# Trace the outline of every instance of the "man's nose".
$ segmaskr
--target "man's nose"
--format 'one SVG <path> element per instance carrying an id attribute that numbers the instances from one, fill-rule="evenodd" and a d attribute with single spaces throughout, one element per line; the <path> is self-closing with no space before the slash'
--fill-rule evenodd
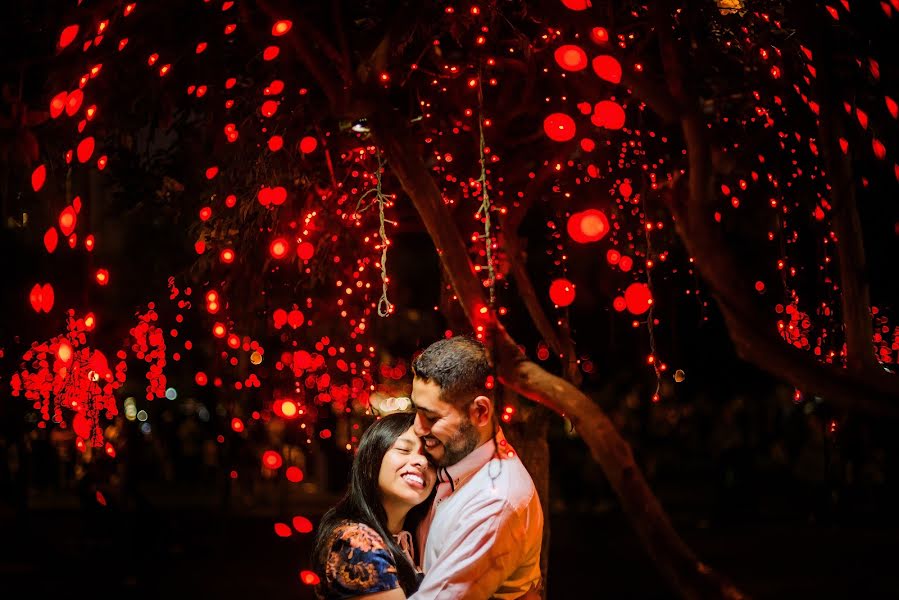
<path id="1" fill-rule="evenodd" d="M 420 437 L 426 436 L 430 431 L 430 429 L 422 418 L 420 414 L 416 414 L 413 426 L 414 433 Z"/>

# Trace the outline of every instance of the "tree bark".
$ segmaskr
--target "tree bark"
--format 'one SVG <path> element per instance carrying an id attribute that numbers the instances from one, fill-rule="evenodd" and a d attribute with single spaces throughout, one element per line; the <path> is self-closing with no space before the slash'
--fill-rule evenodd
<path id="1" fill-rule="evenodd" d="M 543 577 L 543 591 L 544 598 L 547 590 L 550 541 L 550 461 L 548 440 L 549 420 L 549 411 L 541 405 L 532 403 L 522 404 L 519 396 L 510 386 L 503 386 L 502 393 L 504 406 L 513 406 L 518 414 L 511 423 L 503 425 L 504 432 L 531 476 L 540 499 L 544 517 L 544 523 L 540 566 Z"/>
<path id="2" fill-rule="evenodd" d="M 570 383 L 549 373 L 527 359 L 489 308 L 486 315 L 479 310 L 487 305 L 481 284 L 476 276 L 460 233 L 453 223 L 440 192 L 421 158 L 419 149 L 402 120 L 390 108 L 373 112 L 369 120 L 374 134 L 392 169 L 421 216 L 456 291 L 460 304 L 474 327 L 490 327 L 493 336 L 494 360 L 502 383 L 523 395 L 569 417 L 603 470 L 646 550 L 672 588 L 684 598 L 745 598 L 743 594 L 725 578 L 698 560 L 674 530 L 668 517 L 647 484 L 633 457 L 630 447 L 600 408 Z"/>

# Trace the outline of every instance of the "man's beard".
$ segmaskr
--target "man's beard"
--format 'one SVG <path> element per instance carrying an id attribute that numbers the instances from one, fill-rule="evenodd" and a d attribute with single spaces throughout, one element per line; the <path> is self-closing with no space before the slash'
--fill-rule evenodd
<path id="1" fill-rule="evenodd" d="M 438 461 L 438 466 L 443 467 L 451 466 L 459 462 L 469 454 L 477 447 L 479 439 L 478 431 L 470 421 L 464 420 L 456 434 L 444 444 L 444 456 Z"/>

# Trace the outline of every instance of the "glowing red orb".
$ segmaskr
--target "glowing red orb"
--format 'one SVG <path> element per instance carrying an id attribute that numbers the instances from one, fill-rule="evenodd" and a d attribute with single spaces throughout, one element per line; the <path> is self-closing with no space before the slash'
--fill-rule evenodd
<path id="1" fill-rule="evenodd" d="M 620 62 L 612 56 L 608 55 L 601 55 L 594 58 L 592 62 L 592 67 L 597 76 L 606 81 L 617 84 L 621 81 L 622 73 L 622 68 Z"/>
<path id="2" fill-rule="evenodd" d="M 68 94 L 65 90 L 57 94 L 51 99 L 50 106 L 50 113 L 52 118 L 56 118 L 60 116 L 65 109 L 66 105 L 66 101 Z"/>
<path id="3" fill-rule="evenodd" d="M 294 483 L 298 483 L 302 481 L 304 477 L 304 475 L 301 469 L 295 466 L 291 466 L 286 469 L 285 475 L 288 480 Z M 294 525 L 296 528 L 296 518 L 294 520 Z M 298 528 L 297 529 L 303 533 L 305 533 Z M 296 517 L 299 518 L 303 517 Z"/>
<path id="4" fill-rule="evenodd" d="M 298 310 L 294 309 L 289 312 L 287 316 L 287 323 L 294 329 L 298 328 L 303 324 L 304 320 L 304 316 L 302 312 Z"/>
<path id="5" fill-rule="evenodd" d="M 108 284 L 109 278 L 109 272 L 105 269 L 98 269 L 95 276 L 96 280 L 100 285 L 104 286 Z"/>
<path id="6" fill-rule="evenodd" d="M 41 284 L 35 284 L 31 290 L 29 294 L 29 301 L 32 307 L 35 312 L 41 312 Z"/>
<path id="7" fill-rule="evenodd" d="M 275 259 L 283 259 L 287 254 L 289 250 L 289 242 L 284 238 L 277 238 L 271 242 L 269 249 L 270 255 Z"/>
<path id="8" fill-rule="evenodd" d="M 650 307 L 652 303 L 652 295 L 649 288 L 646 284 L 637 282 L 630 285 L 625 289 L 624 298 L 628 311 L 635 315 L 639 315 L 645 313 Z"/>
<path id="9" fill-rule="evenodd" d="M 609 35 L 607 30 L 602 27 L 594 27 L 590 33 L 590 37 L 593 42 L 600 45 L 607 43 L 609 39 Z"/>
<path id="10" fill-rule="evenodd" d="M 208 381 L 208 376 L 203 372 L 201 371 L 196 373 L 195 378 L 196 385 L 203 386 L 207 385 Z"/>
<path id="11" fill-rule="evenodd" d="M 617 103 L 610 101 L 600 101 L 595 107 L 594 113 L 590 120 L 597 126 L 612 130 L 621 129 L 625 123 L 625 113 L 623 108 Z"/>
<path id="12" fill-rule="evenodd" d="M 84 163 L 88 161 L 94 152 L 95 145 L 95 141 L 92 136 L 88 136 L 81 141 L 77 147 L 76 151 L 76 155 L 80 163 Z"/>
<path id="13" fill-rule="evenodd" d="M 629 272 L 632 268 L 633 264 L 633 260 L 630 256 L 624 255 L 619 259 L 618 267 L 624 272 Z"/>
<path id="14" fill-rule="evenodd" d="M 226 333 L 226 327 L 221 323 L 215 323 L 212 330 L 214 336 L 218 338 L 223 338 Z"/>
<path id="15" fill-rule="evenodd" d="M 261 106 L 260 110 L 263 116 L 268 117 L 272 117 L 277 111 L 278 107 L 278 103 L 273 100 L 269 100 L 264 102 Z"/>
<path id="16" fill-rule="evenodd" d="M 575 300 L 575 287 L 573 283 L 564 278 L 560 278 L 553 281 L 549 291 L 550 299 L 558 306 L 562 307 L 570 305 Z"/>
<path id="17" fill-rule="evenodd" d="M 287 311 L 279 308 L 273 312 L 273 320 L 275 328 L 278 329 L 282 328 L 287 322 Z"/>
<path id="18" fill-rule="evenodd" d="M 312 571 L 306 570 L 300 571 L 300 579 L 304 584 L 312 586 L 318 585 L 320 583 L 320 579 L 318 575 Z"/>
<path id="19" fill-rule="evenodd" d="M 632 195 L 633 191 L 631 184 L 627 180 L 619 186 L 619 192 L 623 198 L 628 199 Z"/>
<path id="20" fill-rule="evenodd" d="M 290 419 L 297 417 L 299 412 L 299 406 L 293 401 L 288 399 L 288 400 L 279 399 L 274 401 L 272 405 L 272 409 L 275 414 L 281 418 Z"/>
<path id="21" fill-rule="evenodd" d="M 619 296 L 614 299 L 613 304 L 613 308 L 618 312 L 622 312 L 627 309 L 627 304 L 623 296 Z"/>
<path id="22" fill-rule="evenodd" d="M 39 191 L 43 186 L 45 182 L 46 178 L 46 167 L 43 163 L 34 170 L 31 177 L 32 187 L 35 192 Z"/>
<path id="23" fill-rule="evenodd" d="M 234 432 L 239 433 L 243 432 L 245 427 L 243 421 L 237 417 L 231 419 L 231 427 Z"/>
<path id="24" fill-rule="evenodd" d="M 287 524 L 278 522 L 274 524 L 274 530 L 276 535 L 280 537 L 290 537 L 293 532 L 291 528 Z"/>
<path id="25" fill-rule="evenodd" d="M 41 310 L 47 314 L 51 311 L 54 304 L 55 294 L 52 285 L 48 283 L 43 285 L 41 288 Z"/>
<path id="26" fill-rule="evenodd" d="M 586 68 L 588 61 L 587 54 L 580 46 L 574 45 L 563 45 L 555 50 L 554 57 L 559 66 L 568 71 L 580 71 Z"/>
<path id="27" fill-rule="evenodd" d="M 591 0 L 561 0 L 564 6 L 571 10 L 576 11 L 582 11 L 593 5 L 592 4 Z"/>
<path id="28" fill-rule="evenodd" d="M 272 95 L 278 95 L 282 93 L 284 89 L 284 82 L 280 80 L 273 80 L 270 84 L 263 89 L 263 94 L 267 96 Z"/>
<path id="29" fill-rule="evenodd" d="M 228 264 L 232 263 L 235 259 L 235 253 L 233 249 L 227 248 L 221 251 L 220 255 L 220 259 L 222 263 Z"/>
<path id="30" fill-rule="evenodd" d="M 92 422 L 80 413 L 76 413 L 75 417 L 73 418 L 72 427 L 77 436 L 83 439 L 90 439 L 93 428 Z"/>
<path id="31" fill-rule="evenodd" d="M 72 360 L 72 345 L 67 342 L 62 342 L 56 350 L 56 355 L 62 362 L 66 363 Z"/>
<path id="32" fill-rule="evenodd" d="M 283 465 L 283 460 L 281 456 L 277 451 L 269 450 L 264 452 L 262 458 L 262 464 L 267 468 L 274 470 L 279 468 Z"/>
<path id="33" fill-rule="evenodd" d="M 68 94 L 65 111 L 68 116 L 73 116 L 78 111 L 82 104 L 84 97 L 84 93 L 79 89 L 77 89 Z"/>
<path id="34" fill-rule="evenodd" d="M 307 154 L 311 153 L 315 151 L 318 145 L 317 139 L 311 136 L 306 136 L 301 139 L 299 144 L 299 148 L 302 153 Z"/>
<path id="35" fill-rule="evenodd" d="M 292 524 L 295 530 L 300 533 L 309 533 L 313 531 L 313 526 L 310 520 L 301 516 L 297 516 L 292 519 Z"/>
<path id="36" fill-rule="evenodd" d="M 274 152 L 280 150 L 283 146 L 283 140 L 282 136 L 275 135 L 269 139 L 267 144 L 270 150 Z"/>
<path id="37" fill-rule="evenodd" d="M 79 31 L 79 25 L 73 24 L 64 28 L 60 34 L 58 42 L 58 47 L 61 49 L 65 48 L 73 42 Z"/>
<path id="38" fill-rule="evenodd" d="M 45 247 L 49 253 L 53 253 L 57 247 L 58 241 L 58 235 L 55 227 L 50 227 L 46 232 L 43 239 Z"/>
<path id="39" fill-rule="evenodd" d="M 617 265 L 621 258 L 620 252 L 614 249 L 609 249 L 606 255 L 607 262 L 612 265 Z"/>
<path id="40" fill-rule="evenodd" d="M 273 25 L 272 30 L 272 36 L 281 36 L 287 33 L 292 27 L 292 21 L 288 20 L 279 20 Z"/>
<path id="41" fill-rule="evenodd" d="M 544 130 L 547 136 L 554 141 L 563 142 L 570 140 L 576 135 L 576 126 L 574 120 L 566 114 L 562 113 L 553 113 L 545 118 L 544 123 Z"/>
<path id="42" fill-rule="evenodd" d="M 77 216 L 73 206 L 68 206 L 61 211 L 58 220 L 59 227 L 64 236 L 69 236 L 73 232 L 77 222 Z"/>
<path id="43" fill-rule="evenodd" d="M 199 216 L 202 221 L 207 221 L 212 215 L 212 209 L 208 206 L 204 206 L 199 212 Z"/>
<path id="44" fill-rule="evenodd" d="M 609 223 L 608 219 L 603 212 L 595 209 L 589 209 L 589 210 L 574 214 L 568 219 L 567 230 L 571 238 L 578 243 L 588 243 L 598 241 L 604 237 L 609 231 Z"/>
<path id="45" fill-rule="evenodd" d="M 266 61 L 270 61 L 277 57 L 280 52 L 280 48 L 277 46 L 268 46 L 263 52 L 263 59 Z"/>
<path id="46" fill-rule="evenodd" d="M 285 400 L 281 406 L 281 412 L 284 418 L 291 419 L 298 415 L 299 409 L 296 403 L 289 400 Z"/>
<path id="47" fill-rule="evenodd" d="M 307 242 L 301 242 L 297 247 L 297 256 L 302 260 L 306 261 L 311 259 L 314 254 L 314 247 L 311 243 Z"/>
<path id="48" fill-rule="evenodd" d="M 609 232 L 609 223 L 608 219 L 604 213 L 596 209 L 590 209 L 583 212 L 583 217 L 580 224 L 580 228 L 583 235 L 590 239 L 590 241 L 596 241 L 603 238 Z"/>

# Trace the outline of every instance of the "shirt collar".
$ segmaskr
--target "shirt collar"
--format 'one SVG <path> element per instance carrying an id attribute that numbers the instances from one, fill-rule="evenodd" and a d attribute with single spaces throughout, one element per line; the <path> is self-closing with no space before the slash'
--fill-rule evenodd
<path id="1" fill-rule="evenodd" d="M 498 428 L 495 436 L 479 446 L 457 463 L 438 471 L 438 482 L 448 482 L 447 474 L 451 480 L 453 489 L 488 463 L 494 457 L 504 458 L 513 449 L 506 439 L 501 428 Z"/>

